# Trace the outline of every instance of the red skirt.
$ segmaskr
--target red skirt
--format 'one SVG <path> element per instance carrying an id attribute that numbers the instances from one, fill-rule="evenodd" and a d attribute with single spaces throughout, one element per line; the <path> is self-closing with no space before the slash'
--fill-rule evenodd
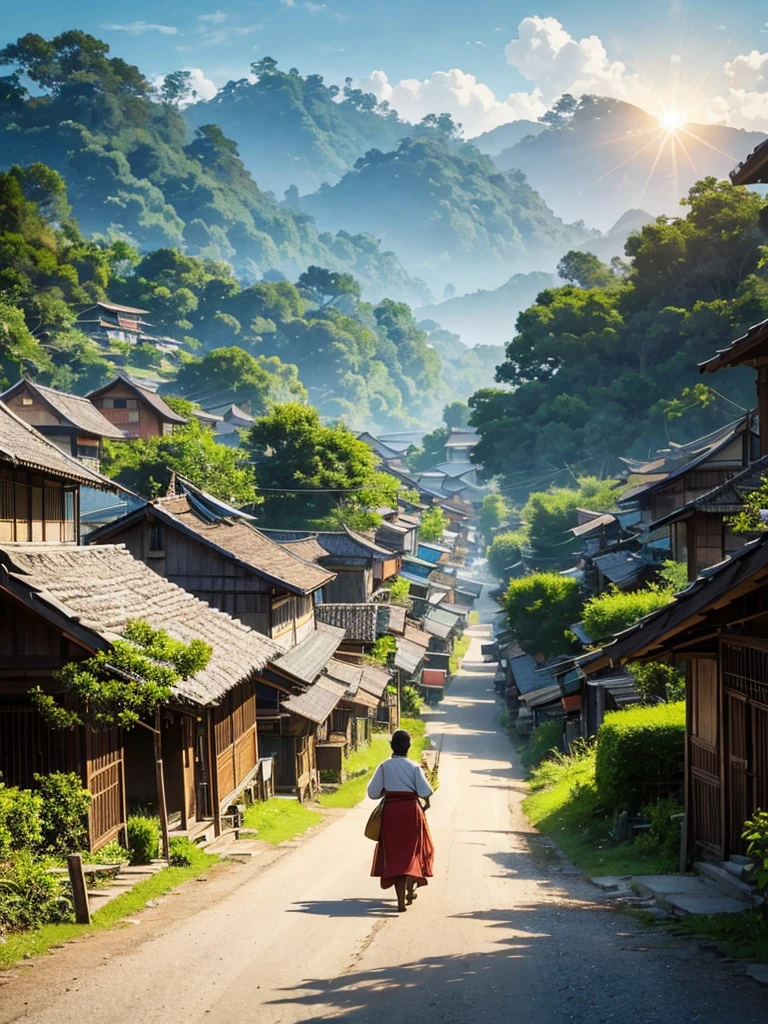
<path id="1" fill-rule="evenodd" d="M 386 794 L 382 818 L 381 836 L 374 853 L 372 876 L 381 878 L 381 888 L 392 887 L 396 877 L 405 875 L 415 879 L 417 885 L 426 885 L 433 872 L 434 848 L 426 818 L 416 794 L 409 792 L 391 792 Z"/>

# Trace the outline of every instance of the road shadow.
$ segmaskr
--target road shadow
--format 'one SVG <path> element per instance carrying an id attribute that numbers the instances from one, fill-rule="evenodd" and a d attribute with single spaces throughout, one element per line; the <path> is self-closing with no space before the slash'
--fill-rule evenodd
<path id="1" fill-rule="evenodd" d="M 303 913 L 332 918 L 367 917 L 398 917 L 394 896 L 391 902 L 378 899 L 350 898 L 339 900 L 300 901 L 292 905 L 288 913 Z"/>

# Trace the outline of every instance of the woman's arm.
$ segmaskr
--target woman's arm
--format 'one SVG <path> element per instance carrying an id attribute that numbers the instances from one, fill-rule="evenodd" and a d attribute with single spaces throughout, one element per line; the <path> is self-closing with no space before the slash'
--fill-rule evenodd
<path id="1" fill-rule="evenodd" d="M 383 763 L 380 763 L 367 787 L 367 796 L 372 799 L 380 799 L 384 794 Z"/>

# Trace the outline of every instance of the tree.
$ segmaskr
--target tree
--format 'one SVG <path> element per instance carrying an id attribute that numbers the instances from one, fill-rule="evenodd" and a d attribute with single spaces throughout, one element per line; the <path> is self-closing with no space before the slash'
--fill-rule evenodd
<path id="1" fill-rule="evenodd" d="M 568 647 L 565 632 L 578 618 L 581 607 L 581 599 L 577 582 L 573 579 L 553 572 L 539 572 L 510 582 L 503 601 L 511 631 L 523 649 L 529 654 L 547 657 L 566 651 Z"/>
<path id="2" fill-rule="evenodd" d="M 454 429 L 461 429 L 469 427 L 470 410 L 467 404 L 461 401 L 453 401 L 445 406 L 443 410 L 443 421 L 447 427 Z"/>
<path id="3" fill-rule="evenodd" d="M 395 603 L 406 603 L 409 596 L 411 583 L 402 577 L 398 576 L 393 580 L 388 583 L 390 595 L 390 600 Z"/>
<path id="4" fill-rule="evenodd" d="M 414 471 L 426 471 L 430 469 L 436 464 L 445 461 L 445 444 L 450 434 L 450 430 L 446 427 L 440 427 L 423 437 L 421 446 L 409 452 L 406 458 L 407 467 Z"/>
<path id="5" fill-rule="evenodd" d="M 360 299 L 361 291 L 359 283 L 349 274 L 341 274 L 316 266 L 311 266 L 298 278 L 298 287 L 302 293 L 322 309 L 329 305 L 336 304 L 344 297 L 355 303 Z"/>
<path id="6" fill-rule="evenodd" d="M 519 531 L 509 531 L 496 534 L 487 550 L 487 558 L 489 570 L 494 577 L 507 584 L 515 568 L 520 564 L 522 548 L 525 541 L 524 535 Z"/>
<path id="7" fill-rule="evenodd" d="M 610 269 L 591 253 L 571 250 L 562 257 L 557 266 L 557 274 L 565 281 L 585 289 L 594 288 L 606 288 L 615 280 Z"/>
<path id="8" fill-rule="evenodd" d="M 502 495 L 497 492 L 493 492 L 484 496 L 480 512 L 480 528 L 486 539 L 486 543 L 490 544 L 494 534 L 508 519 L 510 511 L 509 505 Z"/>
<path id="9" fill-rule="evenodd" d="M 544 124 L 551 128 L 561 128 L 566 126 L 572 118 L 579 104 L 577 100 L 569 93 L 564 93 L 556 102 L 553 107 L 542 115 L 539 119 L 540 123 Z"/>
<path id="10" fill-rule="evenodd" d="M 278 73 L 278 61 L 271 57 L 266 56 L 257 61 L 251 63 L 251 72 L 259 78 L 269 77 Z"/>
<path id="11" fill-rule="evenodd" d="M 172 699 L 174 684 L 206 668 L 213 648 L 198 638 L 186 643 L 173 639 L 163 630 L 156 630 L 142 620 L 128 620 L 123 639 L 114 641 L 108 650 L 99 651 L 91 658 L 69 663 L 54 673 L 66 696 L 64 702 L 36 687 L 29 691 L 32 699 L 47 722 L 55 728 L 70 728 L 86 724 L 97 730 L 114 727 L 131 728 L 141 720 L 150 717 L 158 707 Z"/>
<path id="12" fill-rule="evenodd" d="M 176 380 L 170 387 L 183 395 L 208 407 L 224 405 L 228 402 L 250 403 L 252 412 L 259 413 L 268 407 L 271 390 L 279 388 L 279 379 L 265 368 L 256 358 L 237 346 L 213 349 L 200 359 L 189 359 L 181 366 Z"/>
<path id="13" fill-rule="evenodd" d="M 578 489 L 553 488 L 546 492 L 535 492 L 530 494 L 521 514 L 533 552 L 533 561 L 536 566 L 549 569 L 565 568 L 572 563 L 575 544 L 573 537 L 568 531 L 578 524 L 577 508 L 584 507 L 601 512 L 613 509 L 620 493 L 614 482 L 585 477 L 580 479 Z"/>
<path id="14" fill-rule="evenodd" d="M 672 599 L 672 590 L 650 586 L 637 591 L 629 592 L 621 591 L 614 587 L 599 595 L 591 598 L 585 603 L 581 619 L 585 632 L 596 643 L 606 642 L 615 634 L 628 628 L 650 613 L 668 604 Z"/>
<path id="15" fill-rule="evenodd" d="M 171 435 L 134 440 L 129 443 L 105 441 L 101 466 L 103 474 L 151 499 L 167 489 L 172 472 L 177 472 L 215 496 L 238 507 L 261 503 L 255 487 L 256 480 L 254 470 L 244 463 L 244 451 L 216 442 L 211 431 L 193 418 L 185 425 L 177 427 Z"/>
<path id="16" fill-rule="evenodd" d="M 156 91 L 161 101 L 171 105 L 178 106 L 197 98 L 197 92 L 192 87 L 192 73 L 187 70 L 178 70 L 165 76 Z"/>
<path id="17" fill-rule="evenodd" d="M 322 520 L 338 508 L 345 508 L 353 512 L 377 507 L 384 503 L 381 498 L 395 499 L 397 484 L 393 477 L 376 472 L 377 458 L 364 442 L 359 440 L 345 427 L 340 425 L 324 426 L 316 409 L 295 403 L 277 404 L 269 413 L 258 418 L 247 435 L 246 446 L 258 462 L 260 484 L 267 495 L 262 517 L 269 524 L 288 523 L 305 525 Z"/>
<path id="18" fill-rule="evenodd" d="M 449 524 L 449 520 L 443 509 L 438 506 L 429 509 L 422 514 L 418 532 L 419 539 L 426 542 L 437 541 L 441 539 Z"/>

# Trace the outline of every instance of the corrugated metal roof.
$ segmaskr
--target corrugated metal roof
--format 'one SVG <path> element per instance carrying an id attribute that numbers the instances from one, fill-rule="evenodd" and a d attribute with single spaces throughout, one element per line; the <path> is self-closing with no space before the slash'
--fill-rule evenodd
<path id="1" fill-rule="evenodd" d="M 401 606 L 385 603 L 377 606 L 378 610 L 377 621 L 377 632 L 380 634 L 388 632 L 403 634 L 405 627 L 407 609 Z"/>

